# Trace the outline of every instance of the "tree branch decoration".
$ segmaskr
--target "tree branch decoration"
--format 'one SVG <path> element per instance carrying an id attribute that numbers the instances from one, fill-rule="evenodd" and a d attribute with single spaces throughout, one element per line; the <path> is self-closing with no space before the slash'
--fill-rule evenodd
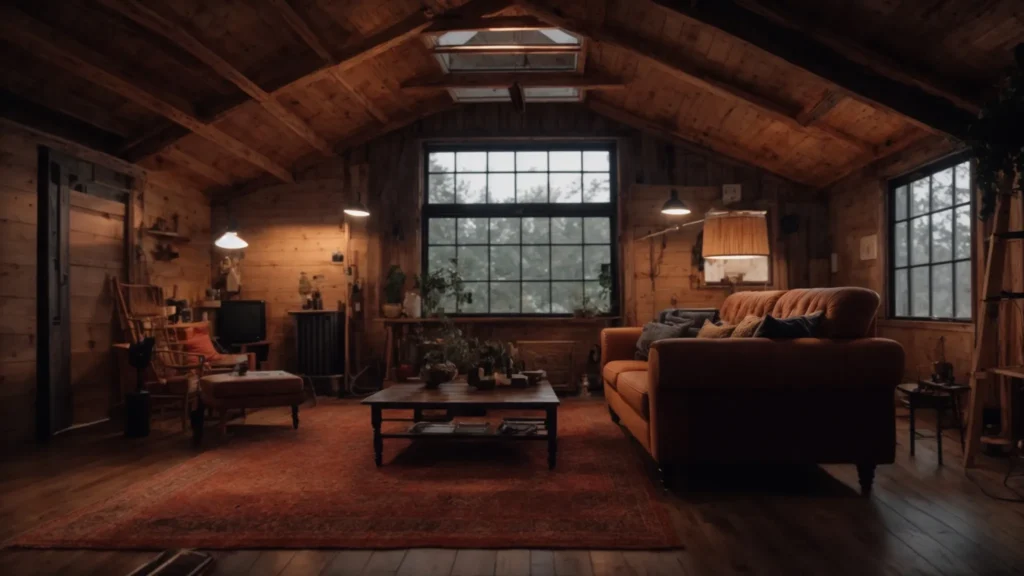
<path id="1" fill-rule="evenodd" d="M 968 131 L 968 143 L 972 148 L 977 159 L 976 183 L 981 192 L 980 219 L 986 219 L 993 213 L 997 196 L 1001 193 L 1021 193 L 1024 182 L 1024 114 L 1024 44 L 1019 44 L 1015 49 L 1016 68 L 1005 78 L 995 99 L 986 105 Z"/>

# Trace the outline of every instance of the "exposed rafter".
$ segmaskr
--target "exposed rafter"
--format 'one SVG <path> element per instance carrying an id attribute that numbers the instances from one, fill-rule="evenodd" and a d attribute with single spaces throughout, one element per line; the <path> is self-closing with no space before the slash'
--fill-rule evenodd
<path id="1" fill-rule="evenodd" d="M 846 96 L 840 92 L 832 90 L 826 90 L 821 99 L 808 108 L 802 111 L 797 115 L 796 120 L 802 125 L 806 126 L 814 124 L 838 105 Z"/>
<path id="2" fill-rule="evenodd" d="M 329 66 L 335 66 L 339 62 L 308 24 L 302 16 L 298 14 L 286 0 L 272 0 L 272 4 L 278 9 L 285 21 L 300 38 Z M 387 122 L 387 116 L 374 104 L 360 92 L 346 79 L 341 71 L 336 68 L 329 69 L 329 75 L 355 100 L 372 116 L 379 122 L 383 123 Z"/>
<path id="3" fill-rule="evenodd" d="M 464 88 L 506 88 L 516 81 L 524 88 L 557 87 L 571 87 L 583 90 L 609 90 L 625 88 L 625 84 L 621 79 L 604 76 L 563 73 L 453 73 L 439 77 L 432 77 L 428 79 L 418 79 L 407 82 L 402 85 L 404 91 L 412 93 L 427 93 L 442 90 Z"/>
<path id="4" fill-rule="evenodd" d="M 964 138 L 968 127 L 974 116 L 971 112 L 957 106 L 945 98 L 933 94 L 921 88 L 918 81 L 910 82 L 905 78 L 895 78 L 849 58 L 834 48 L 743 7 L 731 0 L 695 2 L 691 0 L 654 0 L 659 4 L 702 24 L 713 27 L 786 61 L 840 87 L 875 107 L 896 113 L 925 129 L 942 132 L 958 138 Z"/>
<path id="5" fill-rule="evenodd" d="M 185 105 L 177 105 L 143 88 L 116 72 L 114 67 L 90 49 L 34 20 L 13 7 L 5 6 L 0 9 L 0 26 L 5 38 L 18 44 L 36 55 L 74 74 L 159 114 L 192 131 L 236 156 L 285 181 L 293 181 L 290 171 L 252 148 L 217 128 L 201 121 Z"/>
<path id="6" fill-rule="evenodd" d="M 885 76 L 897 81 L 916 86 L 929 93 L 946 99 L 955 105 L 973 114 L 978 114 L 982 105 L 976 95 L 971 95 L 963 87 L 953 86 L 925 71 L 912 69 L 905 63 L 898 62 L 832 30 L 824 30 L 815 22 L 807 18 L 791 12 L 783 12 L 776 8 L 770 7 L 762 0 L 741 0 L 741 4 L 758 13 L 798 33 L 806 34 L 815 40 L 832 48 L 849 58 Z"/>
<path id="7" fill-rule="evenodd" d="M 233 66 L 189 34 L 181 27 L 169 21 L 137 0 L 98 0 L 102 5 L 153 32 L 162 35 L 195 57 L 262 105 L 267 111 L 314 148 L 325 153 L 330 153 L 330 145 L 301 119 L 288 110 L 268 93 Z"/>
<path id="8" fill-rule="evenodd" d="M 233 182 L 233 178 L 228 174 L 204 162 L 185 152 L 178 145 L 172 145 L 157 154 L 157 158 L 163 158 L 172 163 L 187 169 L 197 174 L 222 186 L 230 186 Z"/>
<path id="9" fill-rule="evenodd" d="M 588 98 L 585 103 L 588 108 L 601 115 L 626 125 L 655 134 L 667 139 L 675 139 L 694 144 L 754 166 L 762 167 L 780 160 L 769 152 L 768 156 L 759 155 L 742 146 L 698 130 L 665 125 L 637 115 L 618 107 L 593 98 Z M 806 184 L 813 185 L 821 183 L 801 179 L 800 175 L 790 176 L 779 173 L 780 177 Z"/>
<path id="10" fill-rule="evenodd" d="M 654 63 L 676 78 L 716 95 L 749 105 L 765 116 L 794 130 L 806 132 L 821 138 L 837 140 L 855 148 L 862 154 L 872 153 L 870 144 L 826 126 L 804 126 L 795 118 L 799 111 L 789 109 L 784 105 L 752 93 L 693 65 L 682 61 L 678 55 L 628 31 L 606 26 L 597 27 L 576 19 L 562 15 L 552 9 L 531 0 L 516 0 L 524 9 L 538 18 L 572 33 L 588 37 L 595 41 L 627 51 Z"/>

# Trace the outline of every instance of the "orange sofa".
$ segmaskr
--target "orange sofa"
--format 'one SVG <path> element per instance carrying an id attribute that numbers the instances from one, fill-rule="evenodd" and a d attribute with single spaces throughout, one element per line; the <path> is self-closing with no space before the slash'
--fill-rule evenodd
<path id="1" fill-rule="evenodd" d="M 696 464 L 720 462 L 777 463 L 856 463 L 863 494 L 870 490 L 876 465 L 895 461 L 894 389 L 903 376 L 904 352 L 899 342 L 872 337 L 879 298 L 875 292 L 857 287 L 734 293 L 724 301 L 719 313 L 723 321 L 734 325 L 749 315 L 785 318 L 824 311 L 820 337 L 783 340 L 760 338 L 700 339 L 678 338 L 654 342 L 647 361 L 633 360 L 641 328 L 610 328 L 602 331 L 602 371 L 605 395 L 613 420 L 622 424 L 647 450 L 658 465 L 666 485 L 672 484 L 672 475 Z"/>

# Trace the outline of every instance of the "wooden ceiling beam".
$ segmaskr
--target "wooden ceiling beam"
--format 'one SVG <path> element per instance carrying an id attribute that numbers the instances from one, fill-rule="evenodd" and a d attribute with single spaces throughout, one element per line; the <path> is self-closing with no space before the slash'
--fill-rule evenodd
<path id="1" fill-rule="evenodd" d="M 230 175 L 204 162 L 185 152 L 178 145 L 171 145 L 157 154 L 158 158 L 163 158 L 171 163 L 182 167 L 222 186 L 230 186 L 234 180 Z"/>
<path id="2" fill-rule="evenodd" d="M 796 117 L 797 122 L 804 126 L 808 126 L 816 123 L 838 105 L 847 96 L 839 91 L 831 90 L 826 90 L 821 99 L 816 102 L 811 106 L 801 111 Z"/>
<path id="3" fill-rule="evenodd" d="M 354 87 L 337 68 L 338 61 L 305 20 L 286 0 L 270 0 L 274 7 L 278 9 L 285 21 L 300 38 L 329 66 L 335 67 L 329 69 L 329 75 L 336 82 L 362 107 L 379 122 L 387 123 L 387 116 L 373 103 Z"/>
<path id="4" fill-rule="evenodd" d="M 488 18 L 448 18 L 438 19 L 425 29 L 424 34 L 443 34 L 449 32 L 461 32 L 507 30 L 511 31 L 550 28 L 550 25 L 532 16 L 496 16 Z"/>
<path id="5" fill-rule="evenodd" d="M 290 171 L 254 149 L 215 127 L 202 122 L 194 114 L 143 88 L 116 72 L 114 67 L 90 49 L 34 20 L 13 7 L 5 6 L 0 9 L 0 30 L 8 40 L 14 42 L 38 56 L 78 76 L 167 118 L 199 135 L 234 155 L 287 182 L 293 181 Z"/>
<path id="6" fill-rule="evenodd" d="M 730 0 L 695 2 L 691 0 L 654 0 L 659 4 L 684 16 L 691 20 L 714 28 L 750 44 L 845 90 L 873 107 L 897 114 L 930 131 L 937 131 L 962 139 L 966 137 L 968 127 L 975 115 L 944 98 L 921 88 L 918 82 L 891 77 L 870 66 L 852 60 L 833 47 L 745 8 Z"/>
<path id="7" fill-rule="evenodd" d="M 411 80 L 402 84 L 403 91 L 411 93 L 428 93 L 443 90 L 465 88 L 507 88 L 516 81 L 525 88 L 570 87 L 586 90 L 612 90 L 625 88 L 625 82 L 621 79 L 591 74 L 551 73 L 453 73 L 439 77 L 433 76 L 429 78 Z"/>
<path id="8" fill-rule="evenodd" d="M 828 46 L 836 51 L 878 73 L 897 81 L 910 85 L 914 85 L 929 93 L 947 100 L 958 107 L 976 115 L 981 111 L 980 97 L 963 87 L 954 86 L 930 73 L 910 67 L 906 64 L 892 59 L 832 30 L 823 29 L 817 22 L 791 11 L 784 12 L 770 6 L 762 0 L 739 0 L 743 6 L 800 34 L 806 34 L 814 40 Z"/>
<path id="9" fill-rule="evenodd" d="M 768 166 L 778 162 L 779 158 L 771 152 L 766 156 L 754 152 L 738 144 L 732 143 L 708 133 L 689 128 L 684 128 L 677 126 L 669 126 L 647 118 L 642 117 L 621 108 L 593 98 L 588 98 L 584 104 L 596 113 L 626 125 L 658 135 L 669 140 L 679 140 L 702 147 L 734 159 L 739 162 L 764 169 L 785 179 L 809 185 L 815 185 L 821 183 L 807 180 L 801 172 L 794 176 L 789 176 L 778 173 Z"/>
<path id="10" fill-rule="evenodd" d="M 0 88 L 0 116 L 22 125 L 34 126 L 45 132 L 99 151 L 110 152 L 117 148 L 124 140 L 122 136 L 70 115 L 60 110 L 54 110 L 38 102 L 24 98 Z"/>
<path id="11" fill-rule="evenodd" d="M 635 54 L 656 65 L 678 79 L 716 95 L 751 106 L 763 115 L 794 130 L 809 133 L 819 138 L 837 140 L 857 149 L 860 154 L 872 152 L 872 146 L 868 143 L 827 126 L 803 125 L 796 119 L 799 111 L 791 110 L 785 105 L 752 93 L 723 79 L 716 78 L 710 73 L 680 60 L 676 54 L 652 43 L 648 40 L 623 29 L 606 26 L 597 27 L 561 14 L 554 10 L 531 0 L 516 0 L 526 11 L 547 22 L 572 33 L 588 37 L 595 41 Z"/>
<path id="12" fill-rule="evenodd" d="M 288 110 L 271 95 L 233 66 L 184 30 L 181 26 L 169 21 L 137 0 L 98 0 L 100 4 L 145 28 L 166 38 L 195 57 L 256 101 L 268 112 L 314 148 L 329 155 L 331 149 L 328 143 L 300 118 Z"/>

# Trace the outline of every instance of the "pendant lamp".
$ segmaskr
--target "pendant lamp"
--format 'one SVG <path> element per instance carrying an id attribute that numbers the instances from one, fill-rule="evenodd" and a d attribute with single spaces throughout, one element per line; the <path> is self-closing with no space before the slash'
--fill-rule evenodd
<path id="1" fill-rule="evenodd" d="M 661 210 L 661 214 L 672 215 L 687 215 L 691 213 L 691 211 L 679 197 L 676 189 L 671 189 L 670 198 L 666 201 Z"/>
<path id="2" fill-rule="evenodd" d="M 249 244 L 238 235 L 237 230 L 237 224 L 234 218 L 230 218 L 227 230 L 215 241 L 215 246 L 223 249 L 234 250 L 246 248 Z"/>

